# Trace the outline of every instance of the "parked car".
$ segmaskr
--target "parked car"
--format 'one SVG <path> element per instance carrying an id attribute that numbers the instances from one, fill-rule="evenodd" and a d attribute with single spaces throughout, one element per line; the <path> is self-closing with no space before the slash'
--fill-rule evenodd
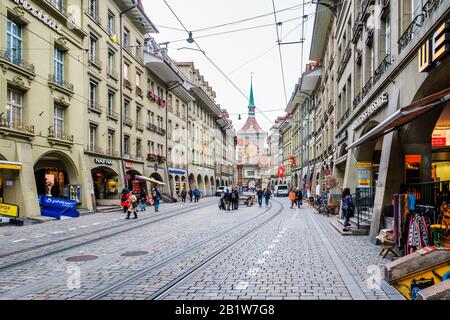
<path id="1" fill-rule="evenodd" d="M 287 197 L 289 192 L 289 188 L 287 184 L 281 184 L 279 185 L 275 185 L 274 194 L 274 196 L 278 197 L 282 196 L 286 196 Z"/>
<path id="2" fill-rule="evenodd" d="M 223 190 L 226 190 L 226 186 L 220 186 L 219 188 L 218 186 L 215 192 L 215 196 L 220 196 Z"/>

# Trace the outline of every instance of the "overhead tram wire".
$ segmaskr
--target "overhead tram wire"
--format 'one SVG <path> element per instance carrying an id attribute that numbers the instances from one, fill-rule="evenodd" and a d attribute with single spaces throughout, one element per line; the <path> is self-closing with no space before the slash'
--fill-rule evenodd
<path id="1" fill-rule="evenodd" d="M 247 95 L 226 75 L 217 65 L 206 53 L 199 45 L 195 39 L 194 39 L 193 43 L 194 42 L 200 52 L 202 52 L 206 59 L 224 76 L 232 85 L 235 89 L 239 91 L 242 96 L 247 100 L 249 99 Z M 188 30 L 173 10 L 167 2 L 166 0 L 163 0 L 172 13 L 188 34 L 190 34 Z M 266 119 L 272 123 L 273 123 L 264 113 L 260 110 L 262 114 Z M 260 109 L 256 107 L 256 109 L 258 109 L 259 110 Z"/>
<path id="2" fill-rule="evenodd" d="M 250 30 L 267 27 L 272 26 L 275 24 L 273 23 L 268 23 L 270 24 L 266 24 L 248 27 L 231 30 L 216 33 L 204 35 L 196 36 L 197 39 L 201 38 L 205 38 L 215 36 L 232 33 Z M 302 17 L 296 17 L 280 22 L 281 23 L 286 23 L 291 22 L 297 20 Z M 170 41 L 170 40 L 167 42 L 171 43 L 182 42 L 187 40 L 183 38 L 184 39 L 179 39 Z"/>
<path id="3" fill-rule="evenodd" d="M 275 21 L 275 25 L 277 38 L 278 47 L 280 63 L 282 77 L 283 87 L 285 99 L 286 106 L 288 104 L 286 87 L 285 76 L 283 62 L 281 48 L 281 42 L 279 34 L 277 18 L 276 15 L 275 0 L 272 0 L 273 9 L 273 13 Z"/>

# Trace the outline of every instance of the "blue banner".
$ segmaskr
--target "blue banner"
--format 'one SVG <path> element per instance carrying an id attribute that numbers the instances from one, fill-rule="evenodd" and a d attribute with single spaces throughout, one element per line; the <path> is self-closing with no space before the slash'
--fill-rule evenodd
<path id="1" fill-rule="evenodd" d="M 49 207 L 65 209 L 65 208 L 76 209 L 76 201 L 59 198 L 44 196 L 40 199 L 40 204 L 45 207 Z"/>

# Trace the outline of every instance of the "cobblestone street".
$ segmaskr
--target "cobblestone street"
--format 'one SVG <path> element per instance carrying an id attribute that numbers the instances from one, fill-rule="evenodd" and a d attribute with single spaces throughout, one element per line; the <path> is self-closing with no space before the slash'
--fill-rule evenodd
<path id="1" fill-rule="evenodd" d="M 148 212 L 141 214 L 138 220 L 130 222 L 120 212 L 83 216 L 79 218 L 22 227 L 0 227 L 0 299 L 263 299 L 398 299 L 399 295 L 387 284 L 378 281 L 379 289 L 374 289 L 368 280 L 381 278 L 382 270 L 377 274 L 373 266 L 381 267 L 390 260 L 383 260 L 379 255 L 380 248 L 370 243 L 367 236 L 342 236 L 328 223 L 332 218 L 315 214 L 310 208 L 290 209 L 286 198 L 277 198 L 270 207 L 240 207 L 238 211 L 220 211 L 217 207 L 217 198 L 206 198 L 199 203 L 175 204 L 163 204 L 160 213 Z"/>

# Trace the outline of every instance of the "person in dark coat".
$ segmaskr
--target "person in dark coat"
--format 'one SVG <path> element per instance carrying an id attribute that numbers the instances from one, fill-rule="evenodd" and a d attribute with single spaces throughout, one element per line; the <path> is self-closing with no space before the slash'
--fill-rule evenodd
<path id="1" fill-rule="evenodd" d="M 265 189 L 264 194 L 265 201 L 266 207 L 268 206 L 270 202 L 270 198 L 272 197 L 271 189 L 269 188 L 267 189 Z"/>
<path id="2" fill-rule="evenodd" d="M 257 192 L 257 198 L 259 206 L 260 208 L 262 205 L 264 193 L 264 190 L 260 189 Z"/>
<path id="3" fill-rule="evenodd" d="M 190 191 L 189 189 L 188 193 L 190 200 L 191 203 L 193 200 L 194 193 L 192 189 L 190 187 Z"/>
<path id="4" fill-rule="evenodd" d="M 350 226 L 349 219 L 354 216 L 354 205 L 352 197 L 350 193 L 350 189 L 348 188 L 344 188 L 342 194 L 342 213 L 344 220 L 344 225 L 345 227 L 344 231 L 348 231 L 349 230 L 345 228 Z"/>

